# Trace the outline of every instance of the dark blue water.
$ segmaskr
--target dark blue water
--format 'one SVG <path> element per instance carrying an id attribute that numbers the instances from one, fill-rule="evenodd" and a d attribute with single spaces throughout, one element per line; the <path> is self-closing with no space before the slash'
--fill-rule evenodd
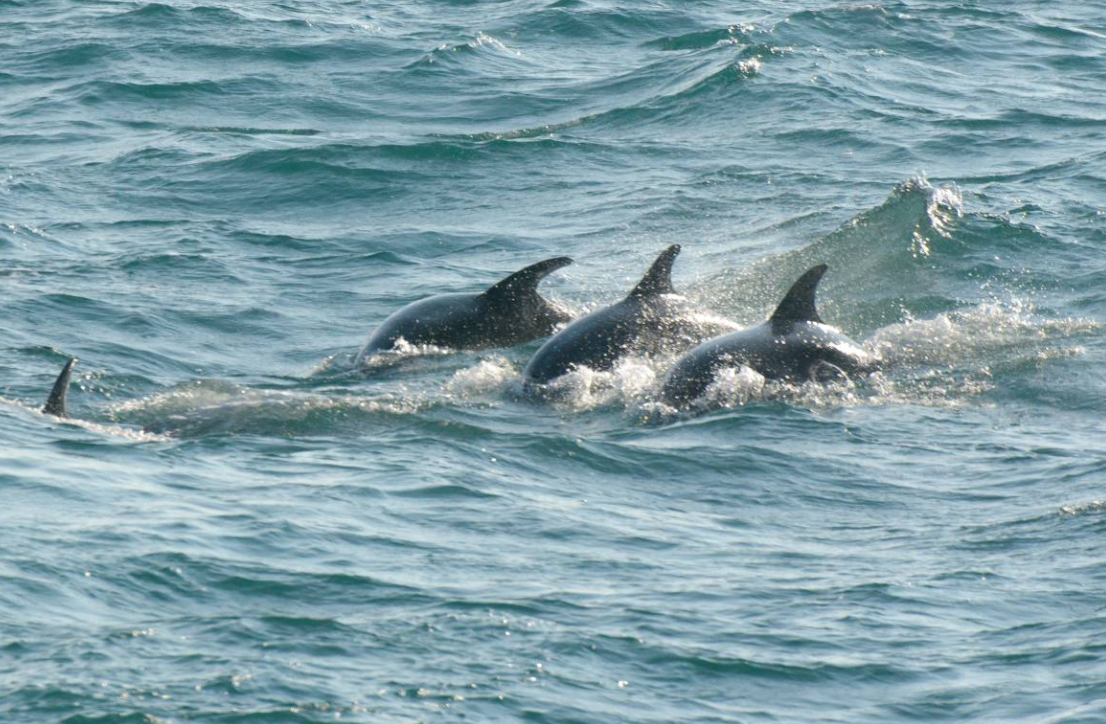
<path id="1" fill-rule="evenodd" d="M 0 0 L 0 307 L 6 336 L 0 352 L 0 721 L 17 723 L 262 722 L 1098 722 L 1106 718 L 1106 448 L 1102 413 L 1106 406 L 1106 12 L 1095 2 L 621 3 L 588 0 L 400 3 Z M 792 281 L 812 264 L 830 264 L 820 293 L 822 316 L 892 363 L 887 371 L 857 385 L 782 385 L 733 369 L 712 388 L 709 411 L 673 417 L 656 400 L 670 358 L 628 359 L 611 373 L 574 372 L 552 404 L 521 396 L 519 373 L 539 343 L 498 351 L 420 354 L 367 376 L 351 360 L 372 327 L 403 305 L 433 293 L 478 291 L 525 264 L 566 253 L 577 261 L 543 283 L 544 294 L 579 313 L 621 298 L 662 248 L 680 242 L 675 285 L 704 310 L 747 324 L 762 321 Z M 36 412 L 67 356 L 82 358 L 66 422 Z"/>

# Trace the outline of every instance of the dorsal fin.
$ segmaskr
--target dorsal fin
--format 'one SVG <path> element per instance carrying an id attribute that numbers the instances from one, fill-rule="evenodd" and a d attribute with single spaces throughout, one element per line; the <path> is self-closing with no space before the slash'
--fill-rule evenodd
<path id="1" fill-rule="evenodd" d="M 557 257 L 542 261 L 526 267 L 510 275 L 494 285 L 484 292 L 484 296 L 493 301 L 497 300 L 510 301 L 524 296 L 537 294 L 537 287 L 541 280 L 556 270 L 573 263 L 572 259 L 568 257 Z"/>
<path id="2" fill-rule="evenodd" d="M 68 361 L 57 378 L 47 401 L 42 411 L 46 414 L 54 415 L 61 418 L 67 417 L 66 400 L 72 369 L 78 360 L 74 357 Z"/>
<path id="3" fill-rule="evenodd" d="M 671 272 L 674 261 L 681 249 L 679 243 L 670 246 L 659 255 L 645 275 L 629 295 L 638 297 L 674 293 L 674 289 L 671 280 Z"/>
<path id="4" fill-rule="evenodd" d="M 817 310 L 815 302 L 816 289 L 820 280 L 829 267 L 825 264 L 821 264 L 810 269 L 801 276 L 792 286 L 773 314 L 770 319 L 774 326 L 797 322 L 822 322 Z"/>

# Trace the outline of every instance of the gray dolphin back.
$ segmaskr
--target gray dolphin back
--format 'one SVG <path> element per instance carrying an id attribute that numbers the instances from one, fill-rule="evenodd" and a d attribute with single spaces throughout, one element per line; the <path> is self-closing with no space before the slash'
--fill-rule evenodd
<path id="1" fill-rule="evenodd" d="M 414 345 L 429 345 L 464 350 L 511 346 L 549 335 L 561 324 L 570 321 L 569 314 L 544 300 L 538 292 L 538 284 L 552 272 L 573 262 L 569 257 L 555 257 L 526 267 L 508 276 L 481 293 L 442 294 L 413 302 L 389 316 L 373 332 L 356 357 L 356 363 L 360 365 L 374 353 L 394 348 L 396 341 L 401 338 Z"/>
<path id="2" fill-rule="evenodd" d="M 664 326 L 648 322 L 664 306 L 658 304 L 657 296 L 673 293 L 671 274 L 673 262 L 680 251 L 680 245 L 672 245 L 661 253 L 644 276 L 627 297 L 615 304 L 596 311 L 577 320 L 546 342 L 529 362 L 523 374 L 527 383 L 545 384 L 577 367 L 585 366 L 597 370 L 607 370 L 613 367 L 618 358 L 634 349 L 644 335 L 663 335 L 671 333 Z"/>
<path id="3" fill-rule="evenodd" d="M 46 403 L 42 410 L 43 413 L 53 415 L 62 418 L 68 417 L 66 409 L 67 392 L 70 385 L 72 370 L 78 360 L 74 357 L 67 362 L 56 380 Z"/>

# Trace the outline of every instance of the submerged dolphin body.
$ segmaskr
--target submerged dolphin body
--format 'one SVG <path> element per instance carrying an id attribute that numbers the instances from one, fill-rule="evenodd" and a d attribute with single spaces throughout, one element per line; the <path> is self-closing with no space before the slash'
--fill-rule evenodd
<path id="1" fill-rule="evenodd" d="M 823 323 L 816 309 L 815 298 L 817 286 L 828 267 L 824 264 L 811 268 L 796 281 L 768 321 L 757 326 L 707 341 L 686 354 L 670 371 L 664 383 L 663 398 L 666 403 L 678 407 L 686 407 L 705 392 L 720 369 L 742 365 L 749 367 L 769 379 L 824 381 L 842 376 L 849 377 L 871 373 L 878 368 L 879 360 L 865 351 L 836 328 Z"/>
<path id="2" fill-rule="evenodd" d="M 585 367 L 595 370 L 610 370 L 621 356 L 636 352 L 649 353 L 684 349 L 707 337 L 736 328 L 733 324 L 717 319 L 708 321 L 697 317 L 686 300 L 675 293 L 671 280 L 672 265 L 680 250 L 680 245 L 672 245 L 660 254 L 644 277 L 628 296 L 619 302 L 578 319 L 549 340 L 536 353 L 523 372 L 524 382 L 527 386 L 545 384 L 576 368 Z"/>
<path id="3" fill-rule="evenodd" d="M 538 283 L 550 273 L 572 263 L 569 257 L 557 257 L 533 264 L 507 277 L 483 292 L 436 295 L 410 304 L 391 315 L 372 333 L 355 359 L 360 366 L 373 354 L 394 349 L 400 338 L 411 345 L 432 345 L 445 348 L 470 350 L 516 345 L 549 335 L 561 324 L 570 321 L 571 317 L 542 298 L 537 290 Z"/>

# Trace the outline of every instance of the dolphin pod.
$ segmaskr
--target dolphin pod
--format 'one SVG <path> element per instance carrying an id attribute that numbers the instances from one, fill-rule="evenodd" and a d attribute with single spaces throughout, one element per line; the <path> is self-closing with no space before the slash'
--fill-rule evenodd
<path id="1" fill-rule="evenodd" d="M 643 278 L 623 300 L 571 322 L 536 351 L 523 372 L 524 387 L 535 392 L 573 369 L 609 370 L 624 356 L 637 353 L 674 352 L 691 348 L 669 371 L 663 383 L 662 400 L 674 408 L 687 408 L 705 393 L 721 369 L 746 365 L 768 379 L 820 382 L 869 374 L 877 370 L 881 362 L 835 328 L 823 322 L 816 308 L 816 289 L 828 267 L 824 264 L 809 269 L 794 283 L 767 322 L 742 330 L 729 321 L 701 316 L 672 287 L 671 271 L 681 246 L 672 244 L 659 255 Z M 371 335 L 355 359 L 359 365 L 374 353 L 394 349 L 400 338 L 412 344 L 428 344 L 455 349 L 479 349 L 520 344 L 552 334 L 558 326 L 570 321 L 570 316 L 541 297 L 536 288 L 547 275 L 573 262 L 567 257 L 555 257 L 518 270 L 479 294 L 441 294 L 410 304 L 388 317 Z M 76 357 L 65 363 L 41 412 L 66 419 L 67 394 Z"/>
<path id="2" fill-rule="evenodd" d="M 823 381 L 875 372 L 879 362 L 837 329 L 824 323 L 818 314 L 815 301 L 817 286 L 828 267 L 823 264 L 811 268 L 795 282 L 768 321 L 754 327 L 710 340 L 698 346 L 677 362 L 665 379 L 662 395 L 667 404 L 682 408 L 703 395 L 721 368 L 743 365 L 749 367 L 769 379 Z"/>

